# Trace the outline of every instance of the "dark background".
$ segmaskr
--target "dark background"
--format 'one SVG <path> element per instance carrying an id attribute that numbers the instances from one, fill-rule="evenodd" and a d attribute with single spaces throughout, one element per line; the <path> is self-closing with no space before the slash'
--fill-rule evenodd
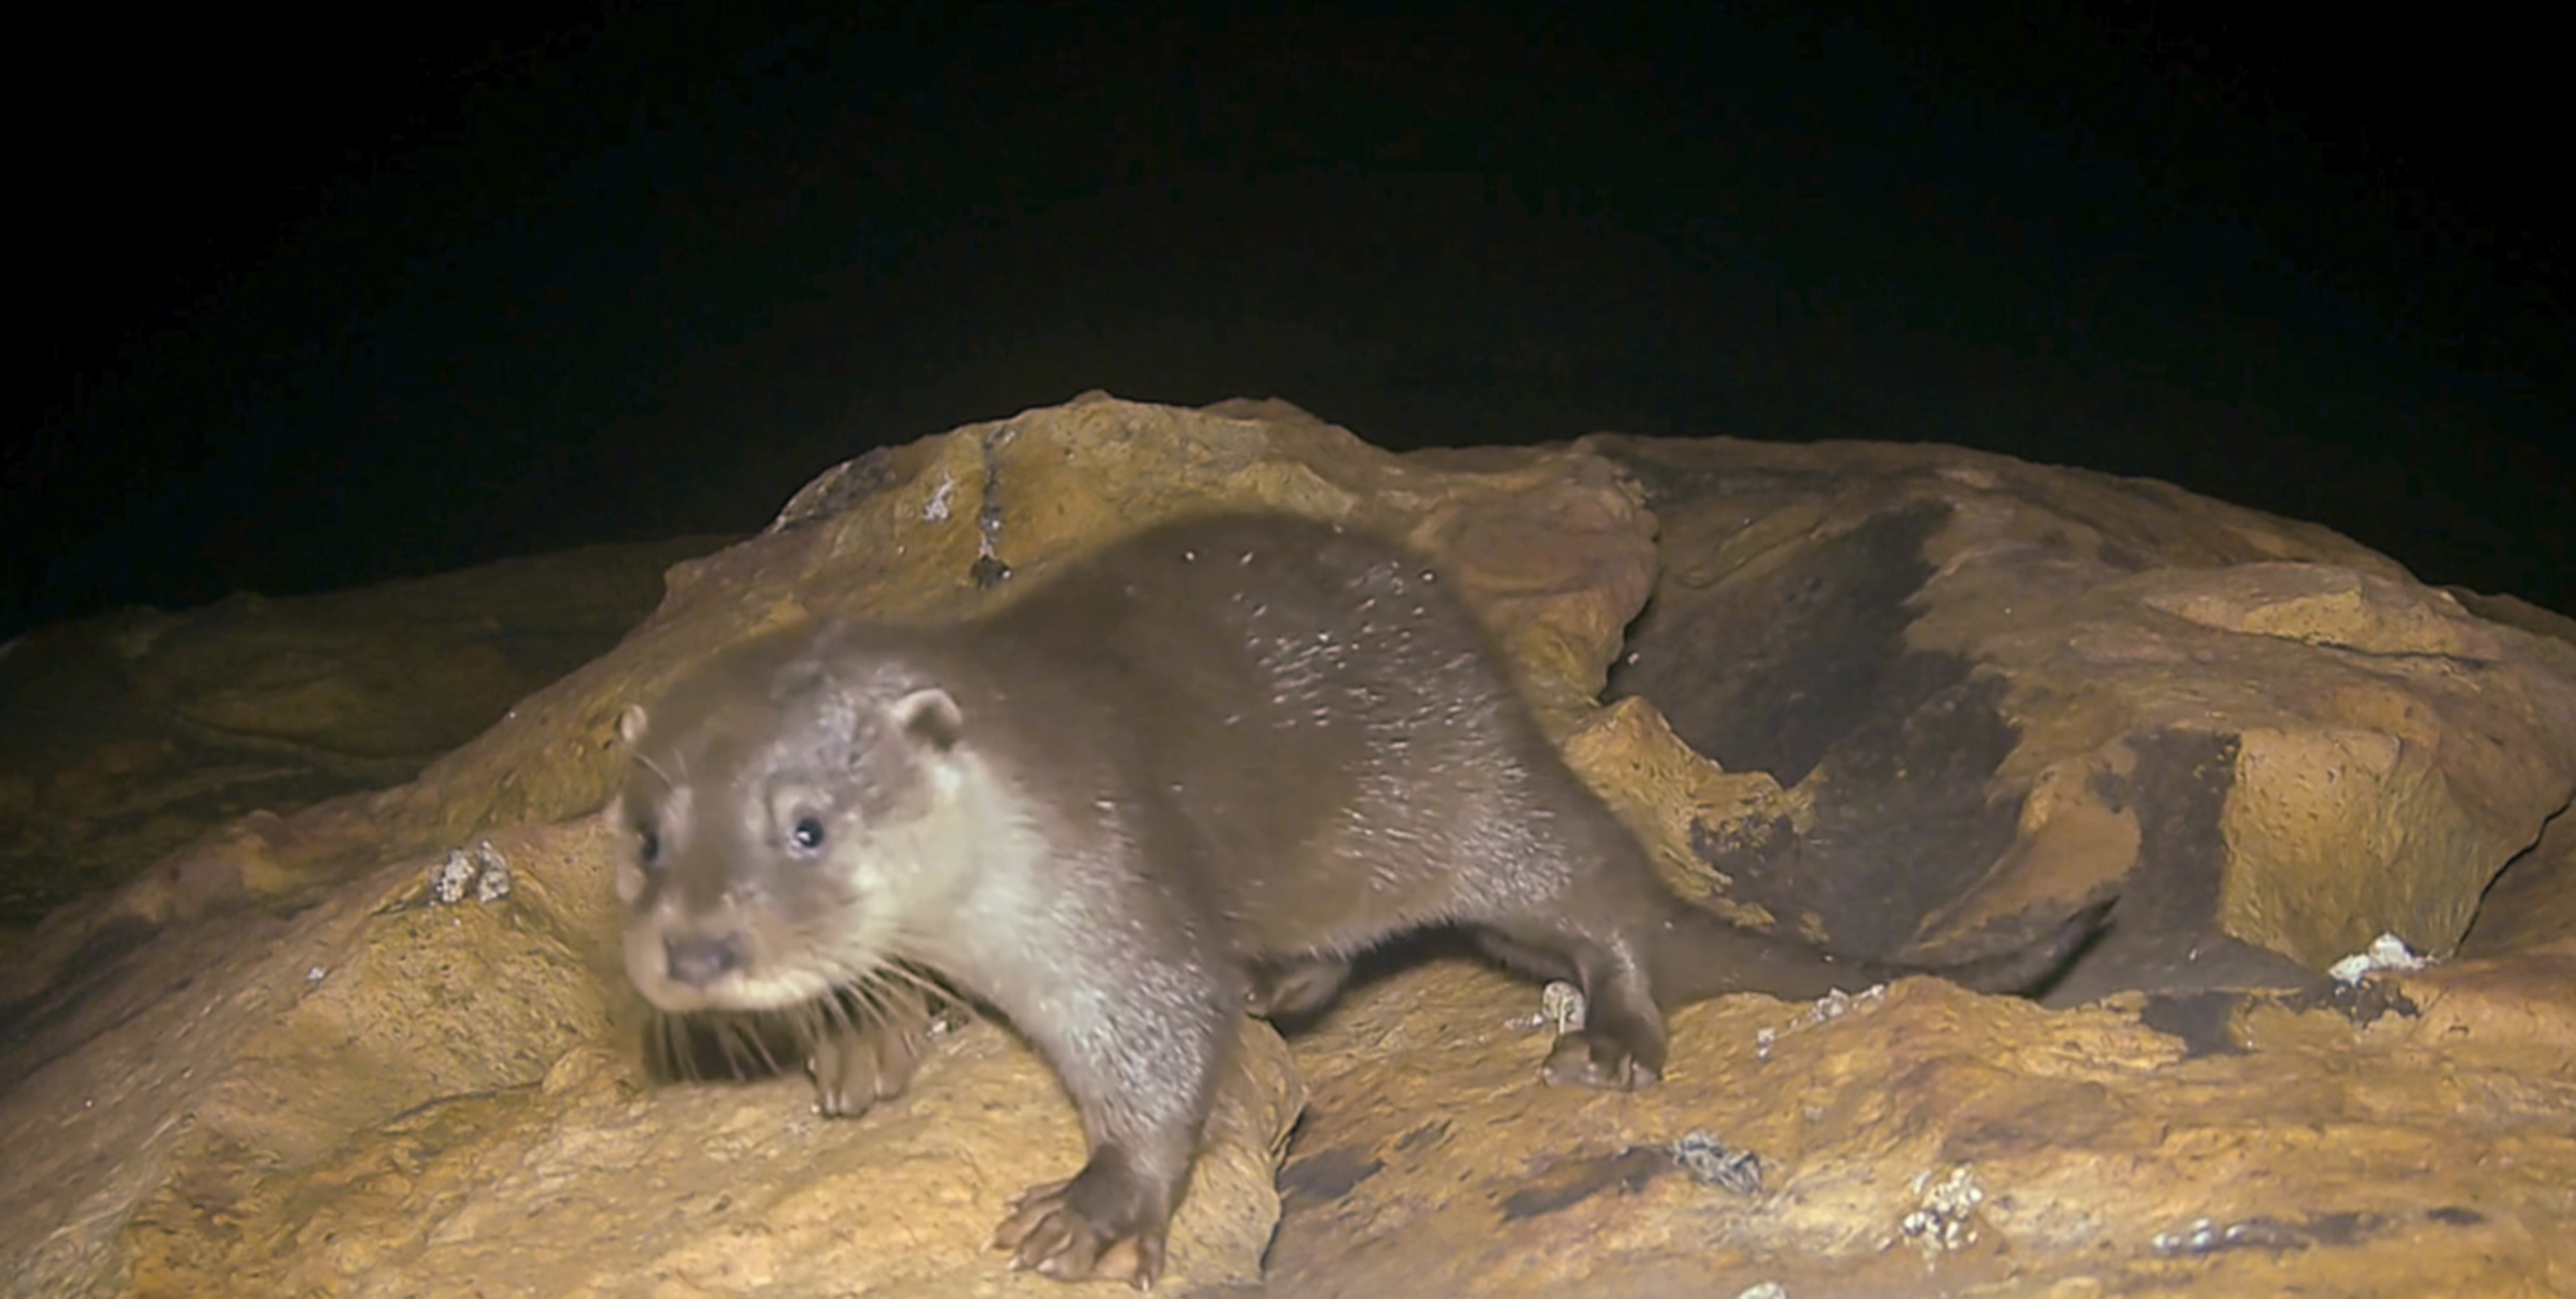
<path id="1" fill-rule="evenodd" d="M 594 541 L 755 529 L 814 472 L 860 451 L 1100 388 L 1180 404 L 1280 395 L 1386 446 L 1548 440 L 1592 431 L 1941 440 L 2165 480 L 2339 529 L 2440 581 L 2576 608 L 2567 555 L 2570 340 L 2562 227 L 2566 111 L 2549 41 L 2460 11 L 2377 24 L 2311 15 L 2294 27 L 2181 5 L 1964 5 L 1649 10 L 1586 6 L 1175 9 L 850 6 L 861 17 L 683 16 L 661 9 L 370 12 L 336 20 L 101 12 L 21 34 L 17 303 L 33 380 L 12 386 L 0 634 L 126 602 L 190 605 L 241 588 L 288 595 Z"/>

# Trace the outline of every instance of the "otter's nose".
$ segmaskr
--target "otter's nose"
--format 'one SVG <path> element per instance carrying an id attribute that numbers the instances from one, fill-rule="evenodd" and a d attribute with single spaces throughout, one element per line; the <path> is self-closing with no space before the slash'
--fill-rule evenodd
<path id="1" fill-rule="evenodd" d="M 739 932 L 725 934 L 677 936 L 666 938 L 666 964 L 669 978 L 693 988 L 704 988 L 743 965 L 744 939 Z"/>

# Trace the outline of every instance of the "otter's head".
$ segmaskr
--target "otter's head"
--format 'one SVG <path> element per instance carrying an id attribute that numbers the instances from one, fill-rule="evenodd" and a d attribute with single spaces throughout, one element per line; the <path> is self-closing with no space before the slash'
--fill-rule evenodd
<path id="1" fill-rule="evenodd" d="M 846 629 L 829 627 L 755 642 L 698 668 L 651 711 L 630 707 L 620 724 L 635 764 L 609 814 L 624 833 L 615 882 L 626 911 L 624 954 L 629 975 L 651 1003 L 665 1011 L 766 1009 L 789 1006 L 863 983 L 920 943 L 973 868 L 960 803 L 973 768 L 959 747 L 962 718 L 951 694 L 887 654 L 852 645 Z"/>

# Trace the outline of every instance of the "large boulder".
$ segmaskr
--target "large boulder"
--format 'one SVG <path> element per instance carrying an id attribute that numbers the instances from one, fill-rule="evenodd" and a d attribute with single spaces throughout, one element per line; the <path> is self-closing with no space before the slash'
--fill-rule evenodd
<path id="1" fill-rule="evenodd" d="M 2576 1045 L 2576 848 L 2559 815 L 2576 785 L 2576 653 L 2536 610 L 2493 622 L 2334 534 L 2145 484 L 1944 448 L 1590 439 L 1554 447 L 1392 455 L 1279 402 L 1180 410 L 1093 396 L 863 456 L 816 479 L 762 536 L 672 568 L 661 606 L 629 635 L 398 784 L 233 819 L 48 917 L 1 972 L 0 1250 L 14 1294 L 1052 1294 L 984 1248 L 1010 1194 L 1078 1162 L 1072 1108 L 1024 1045 L 992 1023 L 949 1033 L 906 1094 L 851 1122 L 815 1119 L 798 1077 L 656 1088 L 637 1050 L 639 1009 L 617 974 L 600 805 L 621 770 L 614 719 L 705 655 L 763 629 L 828 614 L 947 619 L 984 606 L 1061 556 L 1164 516 L 1222 506 L 1287 510 L 1373 528 L 1417 545 L 1468 589 L 1548 725 L 1689 897 L 1854 953 L 1930 960 L 2005 947 L 2105 897 L 2110 922 L 2043 1006 L 1916 980 L 1805 1006 L 1739 996 L 1680 1012 L 1665 1084 L 1638 1095 L 1544 1089 L 1539 990 L 1429 946 L 1367 970 L 1342 1007 L 1289 1044 L 1252 1022 L 1176 1231 L 1165 1285 L 1190 1293 L 1735 1293 L 1769 1280 L 1798 1295 L 1942 1288 L 2538 1294 L 2576 1274 L 2568 1051 Z M 291 691 L 275 724 L 353 752 L 407 753 L 411 730 L 380 737 Z M 2323 970 L 2387 930 L 2448 963 L 2356 985 Z M 163 707 L 239 730 L 265 724 L 205 675 L 178 674 Z M 209 623 L 191 662 L 238 656 Z"/>

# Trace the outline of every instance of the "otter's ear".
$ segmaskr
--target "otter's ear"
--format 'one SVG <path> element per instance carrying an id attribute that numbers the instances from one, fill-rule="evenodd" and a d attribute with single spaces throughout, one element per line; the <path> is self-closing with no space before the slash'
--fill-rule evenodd
<path id="1" fill-rule="evenodd" d="M 946 690 L 936 687 L 922 687 L 914 690 L 895 701 L 889 708 L 889 717 L 901 732 L 916 741 L 944 751 L 957 743 L 962 734 L 962 715 L 953 697 Z"/>
<path id="2" fill-rule="evenodd" d="M 631 748 L 639 744 L 646 731 L 648 719 L 646 712 L 640 705 L 630 704 L 621 714 L 618 725 L 618 734 L 625 744 Z"/>

